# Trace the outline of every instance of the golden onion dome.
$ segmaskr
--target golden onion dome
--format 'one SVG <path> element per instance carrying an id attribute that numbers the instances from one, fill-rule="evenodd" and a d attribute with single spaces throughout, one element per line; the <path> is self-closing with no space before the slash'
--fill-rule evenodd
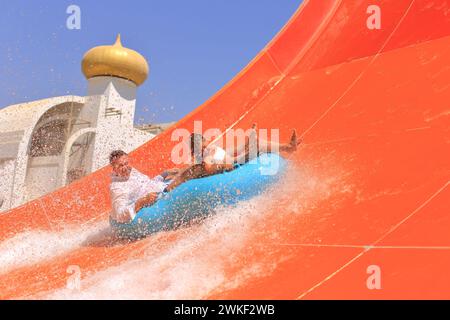
<path id="1" fill-rule="evenodd" d="M 132 81 L 138 86 L 142 84 L 147 79 L 149 72 L 149 67 L 145 58 L 136 51 L 123 47 L 121 41 L 120 34 L 119 34 L 114 45 L 106 46 L 100 46 L 90 49 L 84 56 L 82 62 L 82 70 L 84 75 L 88 79 L 98 76 L 110 76 L 122 78 Z"/>

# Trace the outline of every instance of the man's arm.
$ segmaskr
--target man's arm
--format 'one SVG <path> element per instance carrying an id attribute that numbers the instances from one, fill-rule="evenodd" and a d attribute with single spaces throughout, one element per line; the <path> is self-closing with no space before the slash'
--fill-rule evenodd
<path id="1" fill-rule="evenodd" d="M 134 219 L 136 214 L 134 210 L 134 206 L 130 206 L 128 200 L 127 196 L 121 189 L 111 188 L 110 193 L 111 193 L 112 209 L 111 217 L 115 220 L 120 223 L 125 223 L 129 222 Z"/>
<path id="2" fill-rule="evenodd" d="M 181 184 L 189 180 L 194 179 L 200 177 L 204 175 L 204 168 L 203 163 L 201 164 L 195 164 L 191 166 L 189 166 L 180 171 L 179 173 L 174 176 L 172 182 L 165 188 L 168 193 Z"/>
<path id="3" fill-rule="evenodd" d="M 113 219 L 120 223 L 127 223 L 133 220 L 136 215 L 136 213 L 144 207 L 153 204 L 157 199 L 157 193 L 151 193 L 139 199 L 133 204 L 130 205 L 127 195 L 121 189 L 112 188 L 111 190 L 112 210 L 113 208 L 112 217 Z"/>
<path id="4" fill-rule="evenodd" d="M 160 175 L 163 179 L 164 180 L 171 180 L 182 171 L 178 168 L 171 168 L 173 169 L 169 169 L 161 173 Z"/>
<path id="5" fill-rule="evenodd" d="M 149 193 L 149 194 L 139 199 L 135 202 L 134 209 L 136 213 L 142 209 L 142 208 L 150 206 L 155 203 L 158 197 L 158 194 L 156 193 Z"/>

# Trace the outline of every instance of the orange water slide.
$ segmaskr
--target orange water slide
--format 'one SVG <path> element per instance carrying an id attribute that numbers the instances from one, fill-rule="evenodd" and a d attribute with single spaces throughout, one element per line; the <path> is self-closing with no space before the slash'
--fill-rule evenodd
<path id="1" fill-rule="evenodd" d="M 259 128 L 279 129 L 281 141 L 288 141 L 291 128 L 296 128 L 304 139 L 302 147 L 289 158 L 292 168 L 289 187 L 280 194 L 272 193 L 264 208 L 259 208 L 261 217 L 245 238 L 246 244 L 220 266 L 227 285 L 221 284 L 207 291 L 201 298 L 323 299 L 334 298 L 394 299 L 401 298 L 450 298 L 450 134 L 450 2 L 446 0 L 305 0 L 289 22 L 249 65 L 213 97 L 161 135 L 131 153 L 133 166 L 150 175 L 172 166 L 170 152 L 177 141 L 170 141 L 175 128 L 193 129 L 194 121 L 202 121 L 204 129 L 249 128 L 255 121 Z M 175 232 L 129 244 L 103 245 L 99 243 L 84 245 L 46 259 L 25 262 L 0 274 L 0 299 L 39 297 L 67 286 L 68 266 L 79 265 L 83 279 L 132 259 L 138 260 L 149 254 L 146 249 L 157 242 L 166 248 L 175 244 L 184 233 Z M 0 215 L 0 244 L 27 232 L 39 231 L 56 233 L 72 225 L 82 226 L 107 220 L 110 207 L 108 188 L 110 168 L 104 168 L 64 188 Z M 366 22 L 374 12 L 368 9 L 372 4 L 380 7 L 381 29 L 369 29 Z M 243 271 L 249 264 L 264 270 L 242 278 Z M 371 278 L 376 272 L 379 286 L 371 287 Z"/>

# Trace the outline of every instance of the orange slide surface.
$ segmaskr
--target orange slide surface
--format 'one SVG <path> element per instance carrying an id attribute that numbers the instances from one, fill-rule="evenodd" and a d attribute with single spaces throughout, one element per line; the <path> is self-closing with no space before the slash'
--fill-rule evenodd
<path id="1" fill-rule="evenodd" d="M 450 35 L 450 2 L 446 0 L 306 0 L 286 25 L 246 68 L 210 99 L 167 131 L 131 153 L 132 165 L 146 174 L 153 175 L 172 166 L 171 149 L 180 141 L 171 141 L 172 132 L 177 128 L 193 129 L 194 121 L 202 121 L 203 129 L 248 129 L 255 121 L 260 129 L 279 129 L 281 142 L 286 142 L 294 127 L 305 142 L 289 159 L 288 177 L 270 192 L 232 208 L 221 209 L 205 221 L 173 231 L 159 233 L 134 243 L 119 243 L 108 240 L 108 230 L 110 168 L 106 167 L 64 188 L 0 215 L 0 299 L 67 298 L 317 299 L 347 299 L 450 298 Z M 381 9 L 381 28 L 372 30 L 367 25 L 373 3 Z M 73 285 L 74 276 L 82 279 L 78 287 Z"/>

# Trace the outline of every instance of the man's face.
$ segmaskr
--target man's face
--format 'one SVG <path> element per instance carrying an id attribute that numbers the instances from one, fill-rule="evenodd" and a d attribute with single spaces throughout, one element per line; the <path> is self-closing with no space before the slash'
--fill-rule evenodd
<path id="1" fill-rule="evenodd" d="M 129 164 L 128 158 L 127 154 L 122 156 L 114 160 L 112 164 L 113 171 L 116 175 L 120 177 L 127 178 L 129 177 L 131 171 L 131 167 Z"/>

